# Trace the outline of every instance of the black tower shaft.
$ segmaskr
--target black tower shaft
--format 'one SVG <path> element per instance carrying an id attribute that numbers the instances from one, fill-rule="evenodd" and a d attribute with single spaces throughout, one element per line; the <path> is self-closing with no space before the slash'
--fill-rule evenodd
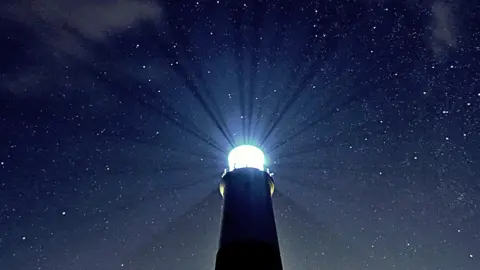
<path id="1" fill-rule="evenodd" d="M 273 180 L 266 172 L 251 168 L 239 168 L 225 174 L 222 180 L 224 202 L 222 223 L 220 241 L 220 247 L 217 253 L 215 270 L 222 270 L 243 269 L 282 270 L 282 266 L 271 196 L 271 188 L 273 188 Z"/>

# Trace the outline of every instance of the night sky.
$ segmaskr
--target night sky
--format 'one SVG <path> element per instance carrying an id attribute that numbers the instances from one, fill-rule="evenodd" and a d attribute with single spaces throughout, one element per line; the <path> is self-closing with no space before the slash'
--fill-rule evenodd
<path id="1" fill-rule="evenodd" d="M 4 0 L 0 6 L 0 270 L 161 269 L 212 270 L 218 245 L 222 200 L 217 188 L 231 148 L 247 143 L 261 147 L 267 155 L 267 166 L 275 173 L 276 189 L 273 200 L 283 264 L 285 270 L 322 269 L 480 270 L 480 52 L 480 3 L 476 1 L 412 0 L 305 1 L 243 0 L 172 0 L 168 1 L 106 0 Z"/>

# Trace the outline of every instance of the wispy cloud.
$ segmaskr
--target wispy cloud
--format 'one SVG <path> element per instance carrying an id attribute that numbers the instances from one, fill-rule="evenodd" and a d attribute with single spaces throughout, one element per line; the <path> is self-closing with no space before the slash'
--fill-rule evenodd
<path id="1" fill-rule="evenodd" d="M 54 46 L 56 50 L 61 50 L 66 53 L 74 54 L 85 53 L 80 40 L 69 32 L 67 28 L 74 29 L 85 38 L 97 41 L 103 41 L 107 37 L 109 33 L 115 33 L 136 26 L 140 21 L 159 20 L 161 13 L 161 8 L 157 3 L 132 0 L 87 0 L 83 1 L 71 0 L 38 0 L 34 1 L 22 0 L 16 0 L 15 2 L 4 4 L 0 4 L 0 16 L 8 18 L 27 25 L 33 28 L 40 38 L 39 42 L 43 45 Z"/>
<path id="2" fill-rule="evenodd" d="M 450 48 L 456 48 L 458 43 L 455 28 L 455 20 L 451 5 L 447 3 L 442 1 L 438 1 L 433 4 L 431 8 L 432 14 L 432 35 L 431 48 L 433 52 L 436 56 L 440 56 L 444 54 L 444 52 Z"/>
<path id="3" fill-rule="evenodd" d="M 28 51 L 28 57 L 38 59 L 38 63 L 28 66 L 16 67 L 17 63 L 11 63 L 12 69 L 3 75 L 3 89 L 16 95 L 26 96 L 42 92 L 37 86 L 48 77 L 44 72 L 51 73 L 47 63 L 58 63 L 63 60 L 66 55 L 85 60 L 89 59 L 93 54 L 85 48 L 84 39 L 96 42 L 106 42 L 109 35 L 121 32 L 137 26 L 141 21 L 150 21 L 155 22 L 161 18 L 161 8 L 159 3 L 136 0 L 32 0 L 8 0 L 0 2 L 0 20 L 5 19 L 31 29 L 34 37 L 29 42 L 33 51 Z M 18 51 L 12 53 L 27 53 Z"/>

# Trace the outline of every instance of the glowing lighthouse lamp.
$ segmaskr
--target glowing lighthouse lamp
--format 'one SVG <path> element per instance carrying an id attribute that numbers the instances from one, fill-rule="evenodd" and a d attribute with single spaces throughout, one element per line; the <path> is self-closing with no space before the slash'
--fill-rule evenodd
<path id="1" fill-rule="evenodd" d="M 233 149 L 228 155 L 229 171 L 233 171 L 234 169 L 239 168 L 245 167 L 254 168 L 258 169 L 262 171 L 264 170 L 265 162 L 265 157 L 263 152 L 258 148 L 254 146 L 248 145 L 243 145 Z"/>
<path id="2" fill-rule="evenodd" d="M 262 150 L 254 146 L 250 145 L 243 145 L 237 147 L 230 151 L 228 156 L 228 160 L 229 168 L 224 170 L 222 178 L 228 173 L 226 172 L 231 172 L 236 169 L 243 168 L 253 168 L 257 169 L 261 171 L 266 171 L 267 175 L 273 176 L 273 174 L 265 165 L 265 156 Z M 222 196 L 224 196 L 224 190 L 225 186 L 223 181 L 221 181 L 219 190 Z M 269 182 L 271 194 L 272 195 L 274 191 L 274 183 L 272 178 Z"/>
<path id="3" fill-rule="evenodd" d="M 260 269 L 281 270 L 282 266 L 271 197 L 274 190 L 274 183 L 272 175 L 265 166 L 265 155 L 259 148 L 249 145 L 243 145 L 233 149 L 228 156 L 228 162 L 229 168 L 225 170 L 220 183 L 220 192 L 224 200 L 219 248 L 216 258 L 215 270 L 248 269 Z"/>

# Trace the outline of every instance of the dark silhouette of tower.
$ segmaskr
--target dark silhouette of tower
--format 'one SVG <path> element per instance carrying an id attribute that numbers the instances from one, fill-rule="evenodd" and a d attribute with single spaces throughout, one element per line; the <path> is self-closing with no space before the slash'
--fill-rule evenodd
<path id="1" fill-rule="evenodd" d="M 224 199 L 222 223 L 219 249 L 217 253 L 215 270 L 224 270 L 241 269 L 250 270 L 254 269 L 271 270 L 282 270 L 282 265 L 271 197 L 274 190 L 274 182 L 269 172 L 256 168 L 244 167 L 231 169 L 223 175 L 220 185 L 220 191 Z"/>

